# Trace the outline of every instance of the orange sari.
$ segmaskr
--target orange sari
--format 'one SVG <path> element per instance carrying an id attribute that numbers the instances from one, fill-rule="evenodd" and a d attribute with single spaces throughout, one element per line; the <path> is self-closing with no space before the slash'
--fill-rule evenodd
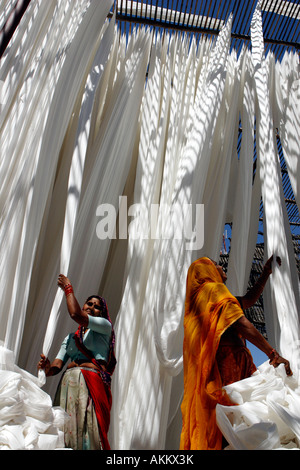
<path id="1" fill-rule="evenodd" d="M 180 446 L 180 450 L 217 450 L 222 448 L 222 435 L 216 424 L 216 404 L 233 405 L 226 393 L 222 388 L 222 382 L 217 363 L 216 356 L 221 336 L 227 328 L 243 316 L 243 312 L 238 301 L 229 291 L 223 282 L 213 262 L 207 258 L 202 258 L 191 264 L 188 272 L 185 308 L 183 356 L 184 366 L 184 395 L 181 408 L 183 421 Z"/>

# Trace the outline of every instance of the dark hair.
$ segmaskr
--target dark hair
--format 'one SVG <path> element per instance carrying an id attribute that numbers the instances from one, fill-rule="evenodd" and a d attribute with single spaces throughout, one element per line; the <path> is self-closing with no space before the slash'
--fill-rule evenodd
<path id="1" fill-rule="evenodd" d="M 105 318 L 111 322 L 110 318 L 109 318 L 107 306 L 105 299 L 104 299 L 98 295 L 92 295 L 87 298 L 86 303 L 93 298 L 95 298 L 99 300 L 100 301 L 101 315 L 101 316 Z"/>

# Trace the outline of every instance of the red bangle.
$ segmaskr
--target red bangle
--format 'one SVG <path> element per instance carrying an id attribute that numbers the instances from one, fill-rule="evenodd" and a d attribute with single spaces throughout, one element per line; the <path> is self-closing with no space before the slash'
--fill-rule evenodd
<path id="1" fill-rule="evenodd" d="M 65 286 L 64 289 L 64 290 L 66 297 L 74 292 L 73 289 L 72 285 L 70 284 L 69 284 Z"/>
<path id="2" fill-rule="evenodd" d="M 271 358 L 271 356 L 279 357 L 279 356 L 278 352 L 274 349 L 273 348 L 271 352 L 268 356 L 270 360 Z"/>

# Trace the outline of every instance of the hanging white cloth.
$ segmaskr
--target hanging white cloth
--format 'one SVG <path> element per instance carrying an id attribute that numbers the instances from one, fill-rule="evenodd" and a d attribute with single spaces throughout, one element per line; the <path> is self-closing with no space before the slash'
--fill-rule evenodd
<path id="1" fill-rule="evenodd" d="M 107 203 L 117 211 L 119 200 L 119 195 L 122 194 L 131 163 L 132 150 L 135 140 L 136 126 L 144 84 L 148 59 L 147 48 L 150 44 L 150 36 L 142 31 L 137 39 L 133 38 L 125 53 L 125 42 L 121 48 L 117 39 L 114 42 L 114 51 L 111 57 L 110 72 L 99 84 L 96 101 L 101 107 L 93 110 L 92 127 L 94 137 L 90 139 L 86 157 L 80 197 L 72 240 L 72 248 L 68 275 L 72 281 L 77 298 L 82 304 L 88 295 L 97 292 L 102 279 L 111 242 L 110 237 L 100 240 L 97 234 L 97 211 L 99 206 Z M 55 322 L 49 325 L 49 331 L 53 339 L 49 356 L 56 354 L 64 336 L 74 329 L 74 323 L 69 319 L 64 299 L 59 308 L 63 311 L 63 315 L 53 309 Z M 27 360 L 24 367 L 30 367 L 34 358 L 39 354 L 37 342 L 33 348 L 31 339 L 29 335 L 25 340 L 22 351 Z M 47 271 L 43 287 L 52 295 L 56 285 L 58 265 L 51 273 Z M 40 303 L 35 306 L 36 316 L 40 310 L 48 313 L 49 298 L 41 296 Z M 100 112 L 102 112 L 101 125 L 97 133 L 94 129 Z M 103 104 L 99 98 L 103 93 L 106 100 L 104 110 L 102 113 Z M 54 390 L 57 383 L 52 380 L 49 391 Z M 120 61 L 121 65 L 119 72 L 113 61 Z M 53 336 L 54 331 L 60 331 L 60 335 Z M 104 89 L 107 89 L 105 97 Z"/>
<path id="2" fill-rule="evenodd" d="M 4 328 L 0 333 L 6 333 L 5 342 L 1 348 L 1 376 L 3 380 L 1 387 L 1 407 L 3 412 L 0 442 L 1 448 L 20 449 L 51 449 L 64 448 L 63 425 L 67 417 L 61 409 L 54 409 L 49 395 L 41 391 L 39 380 L 15 365 L 22 341 L 30 282 L 38 244 L 44 235 L 41 225 L 47 211 L 49 193 L 65 132 L 68 127 L 73 105 L 76 112 L 80 108 L 82 88 L 92 55 L 99 43 L 101 27 L 111 6 L 111 2 L 102 2 L 101 7 L 95 2 L 82 1 L 60 2 L 55 1 L 43 2 L 32 1 L 1 64 L 2 96 L 4 103 L 1 115 L 1 140 L 3 152 L 1 162 L 3 181 L 1 189 L 2 206 L 0 230 L 2 243 L 1 261 L 6 267 L 1 280 L 3 294 L 8 296 L 2 305 L 1 316 Z M 6 398 L 9 394 L 11 406 L 11 414 L 7 412 L 9 403 Z M 8 263 L 8 251 L 13 255 Z"/>
<path id="3" fill-rule="evenodd" d="M 293 54 L 286 53 L 275 71 L 276 75 L 276 99 L 274 99 L 274 117 L 275 125 L 278 130 L 283 150 L 291 184 L 298 207 L 300 207 L 299 194 L 299 168 L 298 157 L 300 153 L 299 126 L 300 98 L 300 69 L 298 57 Z"/>
<path id="4" fill-rule="evenodd" d="M 157 449 L 164 448 L 168 423 L 168 414 L 172 384 L 172 376 L 177 376 L 182 370 L 182 322 L 184 306 L 186 272 L 191 261 L 192 252 L 186 248 L 186 241 L 183 230 L 183 221 L 176 219 L 182 235 L 178 240 L 173 236 L 159 237 L 154 241 L 149 265 L 144 264 L 147 270 L 147 285 L 142 284 L 139 293 L 139 276 L 131 284 L 135 290 L 133 299 L 137 304 L 128 309 L 127 300 L 124 296 L 124 311 L 120 310 L 117 328 L 118 341 L 124 348 L 118 355 L 120 361 L 117 373 L 117 380 L 113 380 L 113 391 L 115 396 L 121 389 L 120 400 L 114 404 L 114 425 L 119 431 L 113 435 L 115 448 L 136 448 Z M 161 191 L 157 227 L 167 233 L 169 221 L 166 217 L 165 207 L 179 207 L 181 216 L 185 215 L 185 207 L 201 202 L 210 161 L 212 136 L 214 132 L 220 108 L 225 82 L 231 23 L 231 18 L 212 49 L 207 52 L 207 64 L 202 69 L 199 79 L 195 82 L 195 72 L 190 72 L 188 83 L 195 86 L 195 98 L 190 107 L 189 116 L 189 128 L 185 144 L 178 155 L 174 154 L 171 149 L 166 155 Z M 153 74 L 152 79 L 158 79 L 162 66 L 158 64 L 157 75 Z M 126 325 L 130 310 L 134 316 Z M 168 63 L 166 79 L 167 86 L 170 67 Z M 131 402 L 135 402 L 135 408 L 130 407 Z M 180 405 L 177 401 L 175 408 Z M 171 131 L 170 138 L 174 138 Z"/>
<path id="5" fill-rule="evenodd" d="M 32 270 L 43 218 L 47 212 L 47 207 L 55 175 L 58 157 L 74 106 L 78 98 L 78 90 L 81 90 L 87 73 L 87 67 L 94 49 L 95 39 L 99 33 L 99 25 L 103 24 L 112 2 L 103 2 L 99 9 L 97 2 L 92 2 L 79 26 L 76 34 L 72 41 L 55 87 L 48 115 L 44 115 L 45 123 L 44 131 L 40 135 L 40 145 L 34 138 L 31 143 L 38 158 L 30 174 L 28 162 L 26 168 L 26 187 L 24 180 L 24 170 L 20 175 L 21 181 L 17 180 L 18 190 L 12 200 L 19 196 L 22 206 L 23 217 L 18 219 L 23 221 L 19 229 L 19 239 L 14 232 L 13 242 L 19 245 L 10 248 L 18 254 L 15 265 L 9 263 L 11 271 L 15 270 L 15 275 L 10 276 L 5 268 L 1 281 L 4 286 L 10 290 L 10 302 L 7 308 L 8 312 L 8 321 L 5 345 L 10 349 L 14 350 L 17 358 L 21 341 Z M 0 228 L 5 237 L 15 229 L 16 221 L 12 221 L 9 228 L 7 218 Z M 76 10 L 76 5 L 69 4 L 69 11 Z M 1 258 L 5 261 L 7 251 L 3 250 Z M 22 150 L 25 156 L 29 149 L 24 145 Z M 24 187 L 24 193 L 21 200 L 20 192 Z M 64 15 L 57 11 L 57 18 Z M 16 323 L 18 324 L 18 329 L 11 326 Z M 18 147 L 15 152 L 17 158 L 21 155 L 17 153 Z M 61 3 L 59 7 L 63 8 L 65 4 Z M 84 3 L 80 6 L 83 12 Z M 17 314 L 19 321 L 14 320 Z M 26 160 L 23 156 L 23 163 L 22 167 Z M 33 106 L 32 99 L 29 104 Z M 11 282 L 6 284 L 8 278 Z M 18 272 L 23 272 L 20 277 Z M 30 163 L 34 161 L 33 157 Z"/>
<path id="6" fill-rule="evenodd" d="M 59 273 L 68 273 L 75 224 L 80 195 L 88 143 L 88 137 L 90 133 L 91 118 L 96 91 L 108 59 L 109 54 L 112 48 L 114 36 L 114 19 L 104 26 L 104 31 L 89 74 L 86 83 L 86 87 L 81 106 L 78 118 L 78 125 L 75 148 L 73 151 L 73 145 L 69 145 L 72 158 L 69 177 L 68 190 L 69 196 L 67 200 L 64 218 L 64 229 L 61 242 L 60 269 Z M 53 342 L 60 311 L 60 307 L 63 297 L 63 292 L 59 289 L 56 294 L 53 304 L 45 336 L 42 351 L 47 358 L 51 346 Z M 57 199 L 53 195 L 55 211 L 62 192 L 61 185 L 56 184 Z M 65 175 L 63 171 L 60 178 L 65 180 Z M 42 377 L 42 371 L 40 371 L 40 378 L 44 381 Z M 72 138 L 74 132 L 70 132 Z M 75 125 L 77 125 L 77 121 L 75 120 Z M 40 304 L 37 308 L 41 308 Z M 65 160 L 68 162 L 69 158 Z"/>
<path id="7" fill-rule="evenodd" d="M 300 333 L 297 303 L 298 291 L 298 276 L 295 277 L 292 266 L 295 262 L 287 220 L 281 186 L 280 167 L 275 144 L 271 100 L 272 87 L 269 79 L 271 67 L 263 56 L 263 42 L 260 6 L 259 4 L 253 16 L 251 28 L 255 86 L 258 103 L 257 117 L 258 121 L 256 128 L 259 154 L 259 168 L 264 208 L 265 238 L 266 258 L 273 254 L 281 256 L 282 264 L 280 268 L 274 263 L 272 275 L 266 289 L 264 301 L 267 331 L 270 343 L 286 358 L 290 361 L 294 376 L 287 378 L 283 365 L 275 370 L 266 361 L 252 377 L 225 387 L 232 399 L 239 406 L 231 407 L 217 406 L 217 419 L 219 426 L 232 448 L 241 450 L 256 449 L 300 448 L 300 416 L 299 357 Z"/>
<path id="8" fill-rule="evenodd" d="M 260 181 L 257 173 L 253 184 L 253 168 L 254 136 L 255 98 L 252 54 L 245 48 L 241 53 L 241 78 L 239 110 L 241 110 L 242 141 L 239 160 L 235 159 L 238 164 L 237 170 L 231 182 L 231 187 L 235 188 L 232 207 L 232 218 L 227 218 L 227 222 L 232 221 L 231 246 L 227 274 L 227 287 L 235 295 L 242 295 L 246 292 L 257 238 L 258 229 L 260 197 L 261 197 Z"/>

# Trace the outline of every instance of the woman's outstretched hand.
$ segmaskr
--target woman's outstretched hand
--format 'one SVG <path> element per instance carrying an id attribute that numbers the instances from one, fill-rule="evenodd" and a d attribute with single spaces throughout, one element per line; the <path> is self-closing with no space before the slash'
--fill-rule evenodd
<path id="1" fill-rule="evenodd" d="M 70 280 L 64 275 L 62 274 L 61 273 L 58 277 L 57 285 L 63 290 L 64 290 L 66 286 L 71 284 Z"/>
<path id="2" fill-rule="evenodd" d="M 272 265 L 274 257 L 274 255 L 272 255 L 267 261 L 264 266 L 264 271 L 270 275 L 272 272 Z M 276 256 L 276 261 L 279 266 L 281 266 L 281 258 L 278 256 Z"/>
<path id="3" fill-rule="evenodd" d="M 284 364 L 285 369 L 287 376 L 292 376 L 293 374 L 291 370 L 289 361 L 282 357 L 276 352 L 275 352 L 273 356 L 270 359 L 269 363 L 276 368 L 281 364 Z"/>

